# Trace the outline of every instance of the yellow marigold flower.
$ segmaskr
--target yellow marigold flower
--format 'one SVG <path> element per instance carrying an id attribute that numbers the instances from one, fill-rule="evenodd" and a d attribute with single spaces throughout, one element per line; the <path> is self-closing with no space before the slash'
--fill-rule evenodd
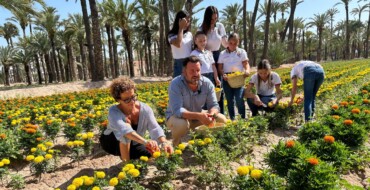
<path id="1" fill-rule="evenodd" d="M 55 150 L 51 149 L 47 151 L 49 152 L 47 153 L 54 154 L 54 151 Z"/>
<path id="2" fill-rule="evenodd" d="M 10 164 L 10 160 L 9 159 L 5 159 L 5 158 L 0 161 L 2 162 L 6 165 Z"/>
<path id="3" fill-rule="evenodd" d="M 188 144 L 192 145 L 196 142 L 194 140 L 190 140 L 189 139 Z"/>
<path id="4" fill-rule="evenodd" d="M 134 177 L 138 177 L 140 175 L 140 171 L 136 169 L 131 169 L 128 171 L 128 175 L 129 174 Z"/>
<path id="5" fill-rule="evenodd" d="M 253 166 L 249 165 L 245 167 L 248 167 L 249 171 L 251 171 L 255 168 Z"/>
<path id="6" fill-rule="evenodd" d="M 87 140 L 87 134 L 85 133 L 83 134 L 82 134 L 81 138 L 85 140 L 86 138 Z"/>
<path id="7" fill-rule="evenodd" d="M 237 171 L 238 175 L 243 176 L 249 174 L 249 168 L 246 166 L 241 166 L 237 168 Z"/>
<path id="8" fill-rule="evenodd" d="M 68 186 L 67 189 L 68 190 L 76 190 L 76 186 L 72 184 Z"/>
<path id="9" fill-rule="evenodd" d="M 49 141 L 44 144 L 48 147 L 52 147 L 53 145 L 53 143 Z"/>
<path id="10" fill-rule="evenodd" d="M 75 178 L 74 180 L 73 178 L 72 184 L 76 186 L 77 188 L 83 185 L 84 181 L 82 178 Z"/>
<path id="11" fill-rule="evenodd" d="M 72 141 L 68 141 L 66 145 L 71 148 L 72 146 L 73 148 L 74 144 Z"/>
<path id="12" fill-rule="evenodd" d="M 97 171 L 96 173 L 96 177 L 100 179 L 101 179 L 105 178 L 105 174 L 106 175 L 103 171 Z"/>
<path id="13" fill-rule="evenodd" d="M 84 185 L 89 186 L 93 184 L 95 180 L 95 178 L 93 177 L 88 177 L 84 179 Z"/>
<path id="14" fill-rule="evenodd" d="M 37 148 L 42 149 L 40 148 L 45 147 L 45 145 L 43 144 L 39 144 L 38 143 Z"/>
<path id="15" fill-rule="evenodd" d="M 116 177 L 112 178 L 111 178 L 109 182 L 109 186 L 116 186 L 118 183 L 118 178 Z"/>
<path id="16" fill-rule="evenodd" d="M 197 143 L 199 146 L 202 146 L 206 144 L 203 140 L 198 140 Z"/>
<path id="17" fill-rule="evenodd" d="M 34 160 L 35 163 L 41 163 L 44 159 L 44 157 L 42 156 L 37 156 Z"/>
<path id="18" fill-rule="evenodd" d="M 32 155 L 28 155 L 26 158 L 27 161 L 31 161 L 34 160 L 35 157 Z"/>
<path id="19" fill-rule="evenodd" d="M 182 151 L 178 149 L 177 150 L 176 149 L 174 153 L 180 155 L 182 154 Z"/>
<path id="20" fill-rule="evenodd" d="M 94 137 L 94 133 L 92 132 L 87 132 L 87 138 L 93 138 Z"/>
<path id="21" fill-rule="evenodd" d="M 3 167 L 4 165 L 4 163 L 2 162 L 0 162 L 0 167 Z"/>
<path id="22" fill-rule="evenodd" d="M 47 149 L 46 147 L 41 147 L 41 150 L 45 152 Z"/>
<path id="23" fill-rule="evenodd" d="M 161 154 L 160 152 L 154 152 L 153 155 L 154 158 L 158 158 Z"/>
<path id="24" fill-rule="evenodd" d="M 141 155 L 140 160 L 146 162 L 148 161 L 148 157 L 146 156 L 142 156 Z"/>
<path id="25" fill-rule="evenodd" d="M 204 140 L 205 144 L 207 144 L 212 143 L 212 139 L 210 138 L 205 138 Z"/>
<path id="26" fill-rule="evenodd" d="M 101 190 L 100 187 L 96 186 L 95 186 L 91 189 L 94 190 Z"/>
<path id="27" fill-rule="evenodd" d="M 135 165 L 133 164 L 126 164 L 125 167 L 126 167 L 130 170 L 131 169 L 135 169 Z"/>
<path id="28" fill-rule="evenodd" d="M 76 146 L 78 146 L 80 144 L 78 140 L 74 140 L 76 141 L 73 141 L 73 145 Z"/>
<path id="29" fill-rule="evenodd" d="M 37 148 L 31 148 L 30 152 L 31 151 L 33 153 L 37 151 Z"/>
<path id="30" fill-rule="evenodd" d="M 46 154 L 45 157 L 46 160 L 48 160 L 52 158 L 53 156 L 50 154 Z"/>
<path id="31" fill-rule="evenodd" d="M 121 179 L 119 180 L 124 179 L 126 178 L 126 176 L 125 172 L 120 172 L 117 177 L 119 178 L 117 179 Z"/>
<path id="32" fill-rule="evenodd" d="M 76 137 L 81 137 L 82 135 L 83 134 L 80 133 L 76 134 Z"/>
<path id="33" fill-rule="evenodd" d="M 84 146 L 85 143 L 82 141 L 78 141 L 78 145 L 80 146 Z"/>
<path id="34" fill-rule="evenodd" d="M 252 178 L 256 179 L 260 179 L 262 175 L 263 172 L 261 170 L 255 169 L 253 170 L 252 170 L 250 175 L 251 175 Z"/>
<path id="35" fill-rule="evenodd" d="M 186 147 L 187 146 L 183 143 L 182 143 L 178 145 L 178 147 L 180 150 L 184 150 Z"/>

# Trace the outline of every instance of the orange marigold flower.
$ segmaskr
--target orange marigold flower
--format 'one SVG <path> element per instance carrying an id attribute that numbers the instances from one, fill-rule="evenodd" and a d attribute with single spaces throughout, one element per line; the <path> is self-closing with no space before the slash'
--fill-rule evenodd
<path id="1" fill-rule="evenodd" d="M 345 101 L 344 101 L 340 103 L 340 105 L 345 107 L 348 106 L 349 103 Z"/>
<path id="2" fill-rule="evenodd" d="M 69 123 L 70 128 L 71 127 L 75 127 L 76 125 L 74 122 L 73 123 Z"/>
<path id="3" fill-rule="evenodd" d="M 0 123 L 4 120 L 0 119 Z"/>
<path id="4" fill-rule="evenodd" d="M 349 102 L 350 105 L 354 105 L 355 103 L 352 101 Z"/>
<path id="5" fill-rule="evenodd" d="M 291 148 L 294 147 L 295 143 L 293 140 L 288 140 L 285 145 L 287 148 Z"/>
<path id="6" fill-rule="evenodd" d="M 52 124 L 52 120 L 47 120 L 47 122 L 46 122 L 48 125 Z"/>
<path id="7" fill-rule="evenodd" d="M 360 113 L 360 109 L 356 108 L 355 108 L 350 111 L 354 114 L 359 114 Z"/>
<path id="8" fill-rule="evenodd" d="M 319 163 L 318 159 L 314 158 L 308 158 L 307 161 L 312 165 L 318 165 Z"/>
<path id="9" fill-rule="evenodd" d="M 2 133 L 1 135 L 0 133 L 0 138 L 3 139 L 7 138 L 6 137 L 6 134 Z"/>
<path id="10" fill-rule="evenodd" d="M 324 137 L 324 141 L 331 144 L 334 143 L 335 139 L 333 136 L 327 135 L 325 136 Z"/>
<path id="11" fill-rule="evenodd" d="M 5 113 L 2 111 L 0 111 L 0 115 L 3 115 Z"/>
<path id="12" fill-rule="evenodd" d="M 370 110 L 365 110 L 363 111 L 367 114 L 370 114 Z"/>
<path id="13" fill-rule="evenodd" d="M 366 90 L 362 90 L 363 95 L 364 94 L 367 94 L 369 92 Z"/>
<path id="14" fill-rule="evenodd" d="M 334 104 L 333 106 L 332 104 L 332 109 L 336 109 L 335 110 L 339 108 L 340 107 L 336 104 Z"/>
<path id="15" fill-rule="evenodd" d="M 369 104 L 369 100 L 368 99 L 364 99 L 363 102 L 365 104 Z"/>
<path id="16" fill-rule="evenodd" d="M 38 137 L 37 139 L 36 137 L 36 141 L 42 141 L 44 139 L 42 137 Z"/>
<path id="17" fill-rule="evenodd" d="M 341 117 L 338 115 L 332 115 L 332 119 L 333 118 L 337 120 Z"/>
<path id="18" fill-rule="evenodd" d="M 32 134 L 36 133 L 36 130 L 31 128 L 27 128 L 26 131 L 27 133 Z"/>
<path id="19" fill-rule="evenodd" d="M 344 121 L 344 124 L 347 125 L 352 125 L 353 123 L 353 121 L 348 119 Z"/>

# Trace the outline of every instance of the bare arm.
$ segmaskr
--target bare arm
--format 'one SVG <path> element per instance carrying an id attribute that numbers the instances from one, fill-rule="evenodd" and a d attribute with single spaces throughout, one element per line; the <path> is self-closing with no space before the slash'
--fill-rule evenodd
<path id="1" fill-rule="evenodd" d="M 297 79 L 298 81 L 297 77 L 293 77 L 292 80 L 292 86 L 291 95 L 291 99 L 289 105 L 292 105 L 293 104 L 297 89 Z"/>
<path id="2" fill-rule="evenodd" d="M 185 18 L 181 18 L 183 19 L 180 19 L 179 24 L 179 30 L 177 36 L 177 38 L 173 39 L 170 43 L 178 48 L 182 47 L 181 46 L 181 45 L 183 38 L 183 33 L 184 29 L 188 26 L 188 23 L 186 19 Z"/>
<path id="3" fill-rule="evenodd" d="M 245 74 L 244 75 L 245 77 L 249 76 L 250 72 L 250 68 L 249 61 L 247 60 L 243 61 L 242 63 L 245 70 Z"/>
<path id="4" fill-rule="evenodd" d="M 283 92 L 281 88 L 281 84 L 277 84 L 279 85 L 275 85 L 276 91 L 277 101 L 278 101 L 282 98 L 282 94 Z"/>

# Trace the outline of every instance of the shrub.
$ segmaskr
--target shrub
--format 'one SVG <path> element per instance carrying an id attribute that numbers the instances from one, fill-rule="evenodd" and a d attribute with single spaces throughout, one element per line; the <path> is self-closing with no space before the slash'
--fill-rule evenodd
<path id="1" fill-rule="evenodd" d="M 335 127 L 333 127 L 333 135 L 339 140 L 343 142 L 348 146 L 353 147 L 357 147 L 363 145 L 367 138 L 367 132 L 364 127 L 363 125 L 360 125 L 356 123 L 351 120 L 344 120 L 344 122 L 342 123 L 336 123 Z"/>
<path id="2" fill-rule="evenodd" d="M 248 166 L 240 166 L 237 170 L 238 175 L 233 178 L 233 184 L 232 189 L 239 190 L 239 189 L 258 190 L 266 190 L 264 189 L 272 190 L 276 190 L 285 189 L 284 184 L 284 179 L 280 177 L 270 173 L 269 171 L 265 170 L 264 171 L 256 169 L 248 169 Z"/>
<path id="3" fill-rule="evenodd" d="M 299 141 L 304 144 L 309 144 L 310 142 L 310 141 L 318 139 L 328 134 L 331 134 L 331 131 L 329 127 L 320 123 L 316 122 L 311 122 L 313 123 L 306 123 L 301 130 L 298 131 L 298 133 Z"/>
<path id="4" fill-rule="evenodd" d="M 289 170 L 299 157 L 299 155 L 306 149 L 297 141 L 289 140 L 285 142 L 283 141 L 278 141 L 280 142 L 276 145 L 274 147 L 267 155 L 265 159 L 274 172 L 281 176 L 286 176 Z"/>

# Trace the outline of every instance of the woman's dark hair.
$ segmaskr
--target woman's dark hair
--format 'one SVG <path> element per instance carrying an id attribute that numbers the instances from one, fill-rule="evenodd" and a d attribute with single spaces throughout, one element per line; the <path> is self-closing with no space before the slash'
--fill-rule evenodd
<path id="1" fill-rule="evenodd" d="M 180 19 L 185 18 L 189 16 L 190 16 L 188 12 L 184 10 L 180 10 L 182 11 L 177 12 L 177 14 L 176 14 L 172 28 L 169 32 L 167 36 L 170 34 L 178 34 L 179 28 L 179 23 Z M 182 33 L 185 33 L 189 30 L 187 29 Z"/>
<path id="2" fill-rule="evenodd" d="M 194 36 L 194 41 L 193 39 L 194 44 L 193 47 L 194 45 L 193 49 L 197 49 L 198 48 L 195 42 L 197 37 L 200 35 L 205 35 L 207 37 L 205 33 L 202 31 L 197 31 L 195 35 Z"/>
<path id="3" fill-rule="evenodd" d="M 218 13 L 218 9 L 216 7 L 212 6 L 208 6 L 205 11 L 202 26 L 201 24 L 202 31 L 206 34 L 210 31 L 211 27 L 211 22 L 213 14 L 217 14 L 217 19 L 219 15 Z"/>
<path id="4" fill-rule="evenodd" d="M 271 69 L 271 65 L 269 61 L 270 60 L 264 59 L 260 61 L 257 66 L 257 71 L 260 70 L 265 69 L 269 71 L 270 71 L 270 73 L 268 77 L 268 87 L 271 88 L 273 86 L 272 81 Z M 258 88 L 259 88 L 261 81 L 261 79 L 259 75 L 257 73 L 258 83 Z"/>

